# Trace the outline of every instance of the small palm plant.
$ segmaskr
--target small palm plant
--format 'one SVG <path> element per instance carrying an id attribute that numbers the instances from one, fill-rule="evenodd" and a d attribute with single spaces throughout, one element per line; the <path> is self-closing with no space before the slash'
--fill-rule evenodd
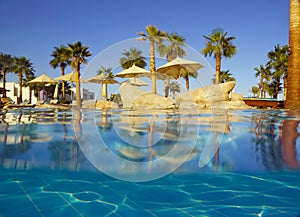
<path id="1" fill-rule="evenodd" d="M 258 97 L 259 91 L 258 87 L 256 86 L 252 86 L 251 90 L 249 91 L 252 93 L 252 97 Z"/>
<path id="2" fill-rule="evenodd" d="M 120 65 L 121 65 L 123 69 L 127 69 L 131 67 L 133 65 L 135 65 L 144 69 L 147 64 L 145 60 L 146 60 L 146 58 L 142 56 L 142 51 L 141 51 L 136 48 L 132 47 L 128 52 L 128 50 L 124 50 L 123 54 L 122 52 L 123 57 L 120 60 Z"/>
<path id="3" fill-rule="evenodd" d="M 231 81 L 235 81 L 235 79 L 231 73 L 230 74 L 229 70 L 225 71 L 220 71 L 219 83 L 223 83 Z M 215 84 L 215 78 L 214 78 L 212 80 Z"/>
<path id="4" fill-rule="evenodd" d="M 106 67 L 102 66 L 97 70 L 97 74 L 99 75 L 103 74 L 105 77 L 110 78 L 114 78 L 113 71 L 112 73 L 113 68 L 109 67 Z M 102 95 L 105 99 L 106 101 L 108 96 L 107 91 L 107 84 L 103 83 L 102 86 Z"/>
<path id="5" fill-rule="evenodd" d="M 175 98 L 175 94 L 180 92 L 180 84 L 179 86 L 178 82 L 171 82 L 170 85 L 170 91 L 172 92 L 173 98 L 174 99 Z"/>

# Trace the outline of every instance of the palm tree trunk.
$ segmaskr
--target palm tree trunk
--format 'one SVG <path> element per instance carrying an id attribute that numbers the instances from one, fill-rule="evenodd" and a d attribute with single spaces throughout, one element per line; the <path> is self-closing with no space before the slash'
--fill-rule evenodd
<path id="1" fill-rule="evenodd" d="M 283 80 L 283 84 L 284 88 L 283 97 L 284 109 L 286 106 L 286 102 L 287 88 L 287 75 L 284 75 Z"/>
<path id="2" fill-rule="evenodd" d="M 169 88 L 170 84 L 170 79 L 166 79 L 165 82 L 165 97 L 168 97 L 170 86 Z"/>
<path id="3" fill-rule="evenodd" d="M 216 73 L 215 84 L 219 84 L 220 73 L 221 63 L 221 56 L 222 55 L 218 54 L 216 56 Z"/>
<path id="4" fill-rule="evenodd" d="M 286 107 L 292 109 L 296 108 L 300 108 L 300 60 L 299 62 L 300 56 L 300 0 L 290 0 L 290 10 L 289 41 L 290 53 L 288 63 L 288 71 L 287 90 L 287 94 Z"/>
<path id="5" fill-rule="evenodd" d="M 19 89 L 19 99 L 18 97 L 17 102 L 18 104 L 22 103 L 22 73 L 19 72 L 18 75 Z"/>
<path id="6" fill-rule="evenodd" d="M 165 97 L 169 97 L 168 96 L 170 89 L 170 79 L 167 78 L 165 81 Z M 176 58 L 177 56 L 178 55 L 174 52 L 170 52 L 172 53 L 168 53 L 167 56 L 167 61 L 170 62 Z"/>
<path id="7" fill-rule="evenodd" d="M 258 91 L 260 95 L 261 96 L 258 96 L 262 98 L 263 96 L 263 78 L 261 75 L 260 80 L 259 87 L 259 91 Z"/>
<path id="8" fill-rule="evenodd" d="M 76 69 L 76 104 L 79 109 L 82 106 L 81 101 L 81 95 L 80 90 L 81 92 L 80 85 L 80 63 L 78 63 Z"/>
<path id="9" fill-rule="evenodd" d="M 30 85 L 29 87 L 29 104 L 31 104 L 32 100 L 32 89 Z"/>
<path id="10" fill-rule="evenodd" d="M 186 84 L 187 93 L 189 90 L 189 77 L 188 74 L 185 78 Z"/>
<path id="11" fill-rule="evenodd" d="M 150 71 L 152 74 L 152 93 L 156 94 L 156 82 L 155 69 L 156 71 L 155 66 L 155 46 L 154 41 L 150 41 Z"/>
<path id="12" fill-rule="evenodd" d="M 276 77 L 276 82 L 275 89 L 273 97 L 275 99 L 279 98 L 278 97 L 280 84 L 280 77 L 278 77 L 277 79 Z"/>
<path id="13" fill-rule="evenodd" d="M 62 81 L 62 99 L 65 100 L 65 83 L 66 82 Z M 65 67 L 61 67 L 61 73 L 63 77 L 65 74 Z"/>
<path id="14" fill-rule="evenodd" d="M 3 98 L 6 98 L 6 70 L 4 69 L 2 69 L 2 80 L 3 86 L 2 86 L 4 91 L 3 92 Z"/>

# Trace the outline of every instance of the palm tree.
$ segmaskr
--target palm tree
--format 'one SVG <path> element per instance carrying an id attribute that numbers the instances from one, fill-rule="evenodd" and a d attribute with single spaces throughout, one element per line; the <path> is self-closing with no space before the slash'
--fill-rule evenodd
<path id="1" fill-rule="evenodd" d="M 260 77 L 260 80 L 258 86 L 258 90 L 259 96 L 257 97 L 263 97 L 263 93 L 265 92 L 264 86 L 265 87 L 263 83 L 264 83 L 264 80 L 270 80 L 270 68 L 268 66 L 260 65 L 260 67 L 255 67 L 254 69 L 256 72 L 255 76 L 258 77 Z"/>
<path id="2" fill-rule="evenodd" d="M 266 98 L 266 94 L 268 91 L 269 96 L 273 95 L 273 91 L 272 93 L 273 90 L 270 89 L 272 89 L 268 81 L 270 81 L 268 80 L 266 81 L 264 81 L 262 87 L 262 97 L 265 98 Z"/>
<path id="3" fill-rule="evenodd" d="M 32 100 L 32 91 L 33 89 L 37 89 L 39 88 L 34 88 L 38 86 L 35 84 L 27 83 L 32 80 L 36 77 L 34 74 L 35 73 L 31 73 L 29 74 L 25 74 L 24 84 L 25 88 L 27 85 L 29 88 L 29 104 L 31 104 Z"/>
<path id="4" fill-rule="evenodd" d="M 283 76 L 284 84 L 285 89 L 286 87 L 287 74 L 288 66 L 288 61 L 289 49 L 287 45 L 281 47 L 278 43 L 278 45 L 274 46 L 274 51 L 272 51 L 268 52 L 268 56 L 269 60 L 267 64 L 270 68 L 274 70 L 272 75 L 273 79 L 275 82 L 275 87 L 274 98 L 277 98 L 278 94 L 279 94 L 280 84 L 281 79 Z"/>
<path id="5" fill-rule="evenodd" d="M 277 81 L 273 79 L 268 85 L 268 95 L 273 98 L 276 99 L 278 94 L 278 93 L 282 91 L 281 83 L 277 84 L 279 83 Z"/>
<path id="6" fill-rule="evenodd" d="M 97 75 L 99 75 L 103 74 L 108 77 L 110 78 L 114 78 L 113 71 L 112 73 L 113 68 L 109 67 L 100 66 L 100 67 L 97 71 Z"/>
<path id="7" fill-rule="evenodd" d="M 176 33 L 171 33 L 166 36 L 167 42 L 168 40 L 168 45 L 163 44 L 159 44 L 158 47 L 158 51 L 161 57 L 167 56 L 166 57 L 168 62 L 172 61 L 173 60 L 178 57 L 183 57 L 186 55 L 185 50 L 181 47 L 185 46 L 185 38 L 181 36 Z M 170 81 L 169 79 L 166 79 L 165 84 L 165 97 L 168 97 Z M 187 77 L 186 80 L 188 79 Z"/>
<path id="8" fill-rule="evenodd" d="M 178 57 L 185 57 L 186 54 L 184 49 L 182 47 L 186 45 L 185 40 L 185 38 L 181 36 L 176 33 L 166 34 L 166 38 L 168 42 L 168 45 L 162 43 L 158 45 L 158 51 L 161 57 L 167 56 L 166 57 L 168 62 L 172 61 L 173 60 Z"/>
<path id="9" fill-rule="evenodd" d="M 219 84 L 220 71 L 221 65 L 221 60 L 222 56 L 229 58 L 236 54 L 237 50 L 237 47 L 232 44 L 232 40 L 237 39 L 233 36 L 227 37 L 227 32 L 223 33 L 223 29 L 216 29 L 208 36 L 203 36 L 206 40 L 207 38 L 206 47 L 202 49 L 202 52 L 205 57 L 214 55 L 214 57 L 216 60 L 216 75 L 215 84 Z"/>
<path id="10" fill-rule="evenodd" d="M 110 78 L 114 78 L 113 71 L 112 73 L 113 68 L 109 67 L 107 67 L 101 66 L 97 71 L 97 73 L 98 75 L 103 74 L 107 77 Z M 102 96 L 106 98 L 104 99 L 107 100 L 107 84 L 104 84 L 103 82 L 102 87 Z"/>
<path id="11" fill-rule="evenodd" d="M 178 92 L 179 94 L 180 90 L 180 84 L 179 86 L 178 82 L 171 82 L 170 85 L 170 91 L 171 91 L 173 95 L 173 99 L 175 97 L 175 93 Z"/>
<path id="12" fill-rule="evenodd" d="M 258 97 L 259 93 L 259 90 L 257 86 L 252 86 L 251 90 L 249 91 L 252 93 L 252 97 Z"/>
<path id="13" fill-rule="evenodd" d="M 198 73 L 196 72 L 191 72 L 184 70 L 182 70 L 180 74 L 180 77 L 183 77 L 185 80 L 186 91 L 189 91 L 189 77 L 197 78 L 198 77 Z"/>
<path id="14" fill-rule="evenodd" d="M 219 83 L 223 83 L 231 81 L 235 81 L 235 79 L 229 71 L 229 70 L 225 71 L 220 71 L 220 74 Z M 215 83 L 215 78 L 212 79 L 213 83 Z"/>
<path id="15" fill-rule="evenodd" d="M 62 76 L 65 75 L 65 69 L 67 65 L 70 65 L 70 53 L 68 48 L 63 45 L 60 45 L 60 47 L 54 47 L 54 50 L 51 55 L 53 58 L 49 63 L 51 67 L 52 67 L 55 69 L 58 67 L 60 67 Z M 65 82 L 62 82 L 62 99 L 65 100 Z"/>
<path id="16" fill-rule="evenodd" d="M 142 56 L 142 51 L 138 50 L 138 49 L 133 47 L 128 51 L 129 50 L 123 50 L 125 51 L 121 54 L 125 57 L 122 57 L 120 60 L 120 65 L 121 65 L 123 69 L 127 69 L 131 67 L 133 65 L 135 65 L 144 69 L 147 64 L 145 60 L 146 60 L 146 58 Z"/>
<path id="17" fill-rule="evenodd" d="M 30 61 L 30 60 L 23 56 L 19 58 L 14 57 L 13 70 L 16 74 L 18 74 L 19 92 L 19 96 L 17 100 L 17 104 L 22 103 L 22 95 L 23 79 L 23 75 L 28 75 L 33 73 L 34 72 L 33 65 Z"/>
<path id="18" fill-rule="evenodd" d="M 156 26 L 152 25 L 148 25 L 146 28 L 146 33 L 142 32 L 137 32 L 137 34 L 141 36 L 138 40 L 146 40 L 150 42 L 150 71 L 152 74 L 152 92 L 155 93 L 156 93 L 156 82 L 155 69 L 156 71 L 155 62 L 155 44 L 159 44 L 163 42 L 164 38 L 166 37 L 166 33 L 158 29 Z"/>
<path id="19" fill-rule="evenodd" d="M 12 71 L 13 59 L 10 54 L 6 54 L 0 53 L 0 65 L 2 80 L 3 84 L 2 86 L 4 90 L 3 92 L 3 96 L 5 99 L 6 95 L 6 73 Z"/>
<path id="20" fill-rule="evenodd" d="M 287 90 L 287 94 L 286 107 L 291 109 L 300 107 L 300 64 L 299 60 L 300 58 L 300 0 L 290 0 L 290 12 L 289 39 L 289 43 L 290 53 L 288 63 L 288 67 Z"/>
<path id="21" fill-rule="evenodd" d="M 68 49 L 67 47 L 70 57 L 69 55 L 71 62 L 71 66 L 73 70 L 76 74 L 76 82 L 75 80 L 76 86 L 76 103 L 78 107 L 81 107 L 81 102 L 80 83 L 80 68 L 81 64 L 87 64 L 86 56 L 87 58 L 93 54 L 89 51 L 88 52 L 89 47 L 87 46 L 81 45 L 83 44 L 79 41 L 73 44 L 69 44 L 68 42 Z"/>

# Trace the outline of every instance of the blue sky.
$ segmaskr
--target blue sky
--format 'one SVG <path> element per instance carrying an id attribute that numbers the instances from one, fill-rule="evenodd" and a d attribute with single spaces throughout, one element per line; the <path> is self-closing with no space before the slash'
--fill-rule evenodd
<path id="1" fill-rule="evenodd" d="M 221 70 L 229 70 L 237 80 L 235 92 L 248 96 L 250 88 L 258 82 L 253 68 L 266 63 L 267 59 L 267 53 L 273 49 L 276 44 L 284 45 L 288 44 L 289 10 L 289 0 L 254 0 L 250 1 L 234 0 L 188 0 L 184 1 L 174 0 L 155 0 L 151 1 L 135 0 L 130 1 L 122 0 L 112 0 L 108 1 L 100 0 L 47 0 L 43 1 L 37 0 L 0 0 L 1 17 L 0 22 L 1 29 L 0 40 L 0 52 L 12 54 L 14 56 L 25 56 L 33 62 L 37 76 L 44 72 L 53 77 L 60 77 L 60 70 L 50 68 L 49 63 L 54 47 L 64 44 L 80 41 L 85 45 L 89 46 L 93 56 L 87 60 L 91 62 L 98 54 L 125 40 L 137 37 L 136 32 L 145 30 L 146 25 L 152 24 L 167 32 L 176 32 L 185 37 L 187 45 L 200 54 L 201 50 L 205 45 L 204 35 L 208 35 L 215 29 L 221 27 L 231 36 L 237 37 L 233 42 L 238 48 L 237 54 L 230 59 L 222 59 Z M 216 62 L 212 57 L 208 57 L 204 59 L 214 70 Z M 16 80 L 16 75 L 9 75 L 8 81 Z M 197 88 L 197 84 L 191 79 L 192 84 L 191 88 Z M 101 65 L 108 67 L 116 67 L 102 62 Z M 199 75 L 198 80 L 201 80 L 201 69 Z M 83 73 L 83 77 L 88 78 L 87 74 Z M 121 55 L 112 58 L 120 59 Z M 85 66 L 81 69 L 84 73 Z M 72 71 L 68 67 L 67 72 Z M 146 50 L 144 56 L 148 55 Z"/>

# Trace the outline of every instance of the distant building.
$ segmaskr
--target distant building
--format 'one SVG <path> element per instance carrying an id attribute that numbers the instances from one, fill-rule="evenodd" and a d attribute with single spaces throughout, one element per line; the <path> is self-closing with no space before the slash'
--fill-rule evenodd
<path id="1" fill-rule="evenodd" d="M 15 103 L 17 103 L 17 100 L 19 92 L 19 84 L 18 84 L 14 82 L 6 82 L 5 86 L 8 91 L 6 92 L 6 96 L 10 99 Z M 24 103 L 29 102 L 30 95 L 29 87 L 24 87 L 23 85 L 22 90 L 22 99 Z M 37 98 L 34 95 L 34 90 L 33 92 L 32 90 L 31 103 L 34 104 L 37 102 Z M 3 85 L 1 81 L 0 87 L 3 87 Z"/>
<path id="2" fill-rule="evenodd" d="M 94 100 L 95 98 L 95 94 L 94 92 L 90 92 L 89 90 L 85 88 L 81 88 L 80 92 L 81 94 L 81 99 L 84 100 Z M 73 101 L 74 100 L 76 99 L 76 87 L 72 88 Z"/>
<path id="3" fill-rule="evenodd" d="M 15 103 L 17 103 L 17 100 L 19 92 L 19 84 L 14 82 L 6 82 L 6 90 L 8 90 L 5 95 Z M 81 96 L 82 100 L 91 100 L 95 99 L 95 93 L 91 92 L 87 89 L 85 88 L 81 88 Z M 24 87 L 23 85 L 22 90 L 22 94 L 23 100 L 21 100 L 25 103 L 28 103 L 29 101 L 29 87 Z M 34 91 L 31 92 L 32 96 L 31 104 L 36 104 L 37 102 L 37 97 L 34 96 Z M 75 98 L 76 94 L 76 88 L 72 88 L 72 94 L 74 100 Z M 3 87 L 2 82 L 0 83 L 0 87 Z M 51 100 L 49 99 L 45 101 L 49 102 Z"/>

